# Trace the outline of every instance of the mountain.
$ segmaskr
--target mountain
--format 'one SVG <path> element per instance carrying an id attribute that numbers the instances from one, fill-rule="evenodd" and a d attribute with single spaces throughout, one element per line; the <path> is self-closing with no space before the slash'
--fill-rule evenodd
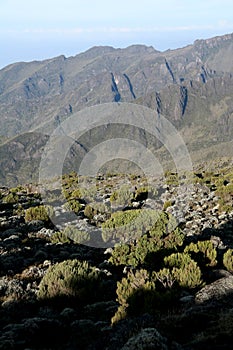
<path id="1" fill-rule="evenodd" d="M 37 181 L 37 169 L 45 145 L 50 134 L 60 123 L 84 108 L 109 102 L 131 102 L 149 107 L 162 114 L 177 128 L 183 137 L 194 162 L 224 155 L 232 156 L 231 146 L 233 126 L 233 103 L 232 99 L 233 89 L 233 33 L 205 40 L 196 40 L 194 44 L 179 49 L 160 52 L 151 47 L 140 45 L 134 45 L 124 49 L 115 49 L 111 47 L 94 47 L 74 57 L 61 56 L 47 60 L 12 64 L 0 70 L 0 127 L 2 134 L 0 141 L 0 184 L 15 184 L 19 182 Z M 94 131 L 83 137 L 82 142 L 88 144 L 87 151 L 106 135 L 106 130 L 101 127 L 96 135 Z M 143 135 L 144 144 L 150 143 L 150 135 Z M 157 141 L 155 149 L 160 146 Z"/>

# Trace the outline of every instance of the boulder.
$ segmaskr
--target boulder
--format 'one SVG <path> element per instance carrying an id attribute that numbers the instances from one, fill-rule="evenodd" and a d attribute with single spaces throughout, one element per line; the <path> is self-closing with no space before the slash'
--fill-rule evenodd
<path id="1" fill-rule="evenodd" d="M 233 305 L 232 294 L 233 296 L 233 277 L 232 275 L 230 276 L 221 278 L 209 284 L 204 287 L 199 291 L 196 293 L 195 300 L 196 304 L 212 303 L 216 302 L 221 303 L 228 303 L 228 305 L 231 300 L 231 305 Z"/>
<path id="2" fill-rule="evenodd" d="M 136 335 L 131 337 L 127 342 L 121 349 L 122 350 L 159 350 L 181 349 L 181 347 L 177 344 L 176 343 L 170 344 L 167 338 L 162 336 L 155 328 L 146 328 L 142 330 Z"/>

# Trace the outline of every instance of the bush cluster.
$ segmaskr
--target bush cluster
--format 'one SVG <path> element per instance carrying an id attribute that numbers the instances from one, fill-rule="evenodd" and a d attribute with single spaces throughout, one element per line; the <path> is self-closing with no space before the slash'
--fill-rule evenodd
<path id="1" fill-rule="evenodd" d="M 132 188 L 132 186 L 126 185 L 124 185 L 119 189 L 113 192 L 110 197 L 110 201 L 112 205 L 122 206 L 126 206 L 130 205 L 134 197 L 134 191 Z"/>
<path id="2" fill-rule="evenodd" d="M 41 205 L 39 206 L 31 207 L 25 210 L 25 221 L 28 222 L 35 220 L 39 220 L 43 221 L 48 222 L 53 215 L 54 215 L 54 211 L 52 207 L 50 206 L 45 206 Z"/>
<path id="3" fill-rule="evenodd" d="M 63 243 L 61 244 L 68 243 L 72 243 L 72 240 L 63 232 L 65 231 L 60 231 L 56 232 L 52 235 L 51 235 L 50 239 L 51 243 L 55 243 L 53 244 L 59 243 Z"/>
<path id="4" fill-rule="evenodd" d="M 67 225 L 63 231 L 63 236 L 66 237 L 67 237 L 67 239 L 79 244 L 86 244 L 90 239 L 90 235 L 88 232 L 79 230 L 76 226 L 72 225 Z"/>
<path id="5" fill-rule="evenodd" d="M 134 272 L 128 272 L 127 277 L 124 277 L 121 281 L 117 282 L 117 291 L 116 289 L 117 296 L 117 300 L 120 304 L 117 311 L 112 319 L 112 323 L 118 322 L 120 320 L 124 318 L 128 315 L 138 314 L 149 311 L 151 309 L 151 305 L 153 294 L 152 292 L 155 290 L 155 284 L 151 279 L 149 274 L 147 270 L 141 269 Z"/>
<path id="6" fill-rule="evenodd" d="M 100 271 L 96 270 L 96 268 L 89 265 L 88 261 L 80 261 L 76 259 L 72 260 L 66 260 L 62 262 L 49 267 L 46 273 L 42 279 L 39 285 L 39 289 L 37 295 L 38 299 L 42 300 L 51 299 L 62 297 L 74 297 L 82 302 L 95 300 L 97 296 L 100 291 L 99 288 L 101 285 L 101 277 L 102 275 Z"/>
<path id="7" fill-rule="evenodd" d="M 68 211 L 72 211 L 77 214 L 83 209 L 83 206 L 78 200 L 74 199 L 69 199 L 65 204 L 65 209 L 70 210 Z"/>
<path id="8" fill-rule="evenodd" d="M 136 209 L 138 210 L 133 210 L 119 211 L 112 214 L 111 217 L 102 224 L 102 237 L 105 242 L 125 243 L 139 238 L 144 233 L 149 231 L 155 224 L 159 217 L 159 212 L 150 209 L 144 210 Z"/>
<path id="9" fill-rule="evenodd" d="M 92 221 L 96 215 L 100 214 L 103 215 L 107 216 L 109 219 L 110 213 L 110 209 L 104 203 L 98 202 L 94 202 L 90 204 L 85 205 L 84 214 L 88 219 Z"/>
<path id="10" fill-rule="evenodd" d="M 144 221 L 140 232 L 141 236 L 137 240 L 135 245 L 135 242 L 124 244 L 123 243 L 115 245 L 114 249 L 110 258 L 110 262 L 115 265 L 129 265 L 137 267 L 143 264 L 150 265 L 159 264 L 159 260 L 163 259 L 163 254 L 168 251 L 175 251 L 183 245 L 184 237 L 180 229 L 176 226 L 176 222 L 171 215 L 164 212 L 160 213 L 153 211 L 149 211 L 147 215 L 152 214 L 151 219 L 149 216 L 150 225 L 146 224 L 145 219 L 146 221 L 147 216 L 141 216 Z M 147 229 L 143 230 L 147 225 Z M 143 235 L 142 232 L 146 232 Z"/>
<path id="11" fill-rule="evenodd" d="M 172 279 L 177 282 L 180 287 L 187 288 L 195 288 L 199 286 L 203 283 L 201 277 L 201 270 L 195 261 L 191 258 L 189 254 L 185 253 L 174 253 L 169 256 L 165 257 L 164 260 L 165 266 L 167 266 Z"/>
<path id="12" fill-rule="evenodd" d="M 151 185 L 146 185 L 148 186 L 140 186 L 136 188 L 135 195 L 135 200 L 138 201 L 144 200 L 148 198 L 148 197 L 152 199 L 156 199 L 158 195 L 158 191 L 157 188 Z"/>
<path id="13" fill-rule="evenodd" d="M 17 203 L 19 200 L 19 193 L 21 193 L 25 191 L 25 190 L 22 185 L 21 187 L 20 184 L 18 187 L 12 188 L 10 189 L 8 194 L 4 195 L 2 195 L 3 199 L 2 197 L 3 202 L 8 203 Z"/>
<path id="14" fill-rule="evenodd" d="M 215 266 L 217 263 L 217 259 L 216 261 L 217 256 L 217 252 L 213 244 L 210 240 L 205 240 L 207 241 L 199 241 L 196 243 L 192 243 L 185 247 L 184 253 L 185 252 L 186 252 L 190 254 L 199 264 L 199 265 L 203 267 L 208 266 Z"/>

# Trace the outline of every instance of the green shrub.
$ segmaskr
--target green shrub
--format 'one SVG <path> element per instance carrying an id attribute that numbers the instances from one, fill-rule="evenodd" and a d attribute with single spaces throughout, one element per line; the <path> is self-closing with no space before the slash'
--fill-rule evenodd
<path id="1" fill-rule="evenodd" d="M 97 189 L 95 185 L 94 185 L 87 187 L 83 187 L 81 188 L 82 198 L 86 203 L 91 202 L 93 202 L 95 200 L 96 194 Z"/>
<path id="2" fill-rule="evenodd" d="M 23 204 L 18 204 L 16 209 L 13 210 L 13 215 L 20 216 L 22 216 L 23 217 L 25 213 L 25 211 L 22 205 Z"/>
<path id="3" fill-rule="evenodd" d="M 55 232 L 50 238 L 51 243 L 55 243 L 53 244 L 60 243 L 71 243 L 72 241 L 72 240 L 68 238 L 68 236 L 63 232 L 65 231 L 57 231 L 59 232 Z"/>
<path id="4" fill-rule="evenodd" d="M 175 277 L 172 272 L 169 268 L 163 268 L 156 272 L 153 273 L 156 280 L 157 280 L 161 283 L 164 288 L 171 288 L 176 280 Z"/>
<path id="5" fill-rule="evenodd" d="M 94 202 L 90 204 L 88 204 L 86 205 L 84 211 L 84 215 L 91 220 L 93 220 L 94 216 L 98 214 L 105 214 L 109 215 L 109 209 L 104 203 Z"/>
<path id="6" fill-rule="evenodd" d="M 68 200 L 65 204 L 65 209 L 70 210 L 68 211 L 72 211 L 77 214 L 83 209 L 83 205 L 77 200 L 75 199 L 72 199 Z"/>
<path id="7" fill-rule="evenodd" d="M 25 221 L 28 222 L 35 220 L 39 220 L 44 221 L 46 222 L 50 220 L 50 218 L 54 215 L 54 211 L 52 207 L 51 206 L 47 206 L 39 205 L 41 206 L 31 207 L 25 210 Z"/>
<path id="8" fill-rule="evenodd" d="M 232 273 L 233 273 L 233 249 L 229 249 L 224 253 L 223 258 L 223 264 L 228 271 Z"/>
<path id="9" fill-rule="evenodd" d="M 71 192 L 71 194 L 70 198 L 73 199 L 81 199 L 82 197 L 82 191 L 78 188 L 74 190 Z"/>
<path id="10" fill-rule="evenodd" d="M 84 215 L 90 220 L 92 220 L 94 216 L 95 214 L 96 216 L 95 208 L 94 210 L 93 206 L 88 204 L 87 206 L 86 204 L 84 211 Z"/>
<path id="11" fill-rule="evenodd" d="M 158 192 L 156 188 L 152 186 L 147 185 L 147 186 L 138 187 L 136 190 L 135 195 L 135 200 L 139 201 L 147 199 L 148 197 L 151 198 L 157 198 L 158 194 Z"/>
<path id="12" fill-rule="evenodd" d="M 216 257 L 217 259 L 217 252 L 213 244 L 210 240 L 205 240 L 207 241 L 199 241 L 196 243 L 190 243 L 184 250 L 185 253 L 189 253 L 199 264 L 201 266 L 216 266 L 217 262 Z"/>
<path id="13" fill-rule="evenodd" d="M 160 291 L 156 289 L 156 277 L 154 273 L 150 273 L 144 269 L 133 271 L 129 271 L 126 278 L 125 276 L 121 281 L 117 281 L 117 300 L 119 304 L 118 310 L 115 314 L 112 319 L 112 323 L 115 323 L 127 317 L 138 316 L 138 315 L 147 313 L 154 314 L 164 309 L 168 310 L 169 306 L 173 305 L 177 297 L 177 293 L 173 291 L 164 289 L 160 290 Z"/>
<path id="14" fill-rule="evenodd" d="M 144 233 L 149 232 L 150 228 L 154 226 L 159 217 L 159 212 L 152 210 L 144 210 L 136 209 L 138 210 L 133 210 L 119 211 L 112 214 L 111 217 L 102 224 L 102 237 L 105 242 L 111 241 L 118 243 L 123 243 L 137 239 Z"/>
<path id="15" fill-rule="evenodd" d="M 113 192 L 111 196 L 110 197 L 110 201 L 113 205 L 124 206 L 130 205 L 134 197 L 134 191 L 132 190 L 132 186 L 124 185 L 119 189 Z"/>
<path id="16" fill-rule="evenodd" d="M 67 260 L 49 267 L 46 273 L 42 279 L 39 285 L 39 289 L 37 293 L 38 299 L 50 299 L 60 297 L 73 297 L 78 298 L 81 302 L 85 301 L 89 302 L 93 300 L 97 297 L 97 292 L 100 285 L 101 273 L 91 266 L 85 261 L 80 261 L 76 259 L 72 260 Z"/>
<path id="17" fill-rule="evenodd" d="M 158 264 L 158 256 L 162 254 L 162 260 L 163 258 L 163 254 L 167 251 L 176 251 L 178 247 L 183 246 L 184 236 L 180 229 L 176 227 L 174 230 L 170 231 L 170 227 L 173 227 L 171 215 L 161 212 L 158 218 L 152 229 L 148 232 L 144 234 L 137 240 L 136 245 L 134 241 L 132 244 L 121 244 L 115 245 L 113 250 L 112 255 L 109 260 L 112 264 L 117 265 L 131 265 L 135 267 L 139 266 L 142 264 Z M 150 255 L 155 253 L 158 252 L 157 256 L 152 257 L 150 262 L 148 258 Z M 161 261 L 161 256 L 159 258 Z"/>
<path id="18" fill-rule="evenodd" d="M 166 183 L 167 185 L 178 186 L 179 184 L 179 178 L 177 173 L 174 173 L 170 171 L 166 171 L 165 173 Z"/>
<path id="19" fill-rule="evenodd" d="M 117 300 L 120 305 L 116 313 L 112 319 L 112 323 L 118 322 L 120 320 L 124 318 L 129 314 L 131 315 L 135 313 L 137 314 L 145 312 L 150 308 L 150 300 L 145 300 L 143 293 L 145 293 L 154 291 L 155 287 L 154 282 L 150 278 L 149 274 L 146 270 L 142 269 L 135 272 L 128 272 L 127 277 L 125 277 L 120 281 L 117 282 Z M 137 293 L 137 298 L 131 298 Z M 129 305 L 129 300 L 132 302 Z"/>
<path id="20" fill-rule="evenodd" d="M 219 198 L 218 202 L 219 204 L 219 211 L 225 212 L 229 212 L 233 210 L 232 195 L 233 197 L 233 183 L 229 183 L 229 184 L 225 186 L 223 185 L 217 187 L 216 194 Z"/>
<path id="21" fill-rule="evenodd" d="M 79 230 L 78 228 L 72 225 L 67 225 L 63 232 L 63 236 L 68 238 L 68 239 L 73 241 L 75 243 L 82 244 L 86 244 L 90 239 L 90 235 L 88 232 Z"/>
<path id="22" fill-rule="evenodd" d="M 157 239 L 168 235 L 169 233 L 174 231 L 177 227 L 177 221 L 175 217 L 168 213 L 162 212 L 161 212 L 159 217 L 155 224 L 150 230 L 150 236 L 153 237 L 157 238 Z"/>
<path id="23" fill-rule="evenodd" d="M 114 247 L 111 257 L 110 256 L 109 261 L 114 265 L 130 265 L 129 262 L 129 257 L 131 249 L 129 245 L 127 244 L 116 244 Z M 134 266 L 135 266 L 135 264 L 131 264 Z"/>
<path id="24" fill-rule="evenodd" d="M 232 211 L 233 209 L 232 200 L 232 196 L 230 195 L 225 196 L 227 195 L 224 196 L 220 198 L 219 198 L 218 202 L 219 206 L 219 212 L 224 212 L 228 213 Z"/>
<path id="25" fill-rule="evenodd" d="M 25 188 L 21 185 L 18 186 L 14 188 L 11 188 L 10 191 L 12 194 L 17 194 L 21 192 L 25 192 Z"/>
<path id="26" fill-rule="evenodd" d="M 174 253 L 169 256 L 164 258 L 165 267 L 166 265 L 170 270 L 171 274 L 171 278 L 172 278 L 177 282 L 180 287 L 189 288 L 195 288 L 199 286 L 203 283 L 201 279 L 201 271 L 196 262 L 191 258 L 189 254 L 185 253 Z"/>
<path id="27" fill-rule="evenodd" d="M 168 200 L 164 202 L 163 206 L 163 210 L 166 211 L 167 208 L 172 206 L 172 201 L 170 200 Z"/>
<path id="28" fill-rule="evenodd" d="M 4 203 L 17 203 L 19 199 L 19 197 L 17 193 L 11 193 L 11 192 L 7 195 L 3 196 L 3 199 L 2 199 Z"/>

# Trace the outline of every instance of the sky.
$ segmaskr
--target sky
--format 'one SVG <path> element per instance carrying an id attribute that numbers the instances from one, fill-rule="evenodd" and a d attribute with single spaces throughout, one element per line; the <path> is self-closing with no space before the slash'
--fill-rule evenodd
<path id="1" fill-rule="evenodd" d="M 233 32 L 233 0 L 119 0 L 115 1 L 109 0 L 0 0 L 0 69 L 11 63 L 22 61 L 42 60 L 63 54 L 67 57 L 75 55 L 88 49 L 93 46 L 105 45 L 122 48 L 134 44 L 145 44 L 161 51 L 182 47 L 192 43 L 197 39 L 204 39 Z"/>

